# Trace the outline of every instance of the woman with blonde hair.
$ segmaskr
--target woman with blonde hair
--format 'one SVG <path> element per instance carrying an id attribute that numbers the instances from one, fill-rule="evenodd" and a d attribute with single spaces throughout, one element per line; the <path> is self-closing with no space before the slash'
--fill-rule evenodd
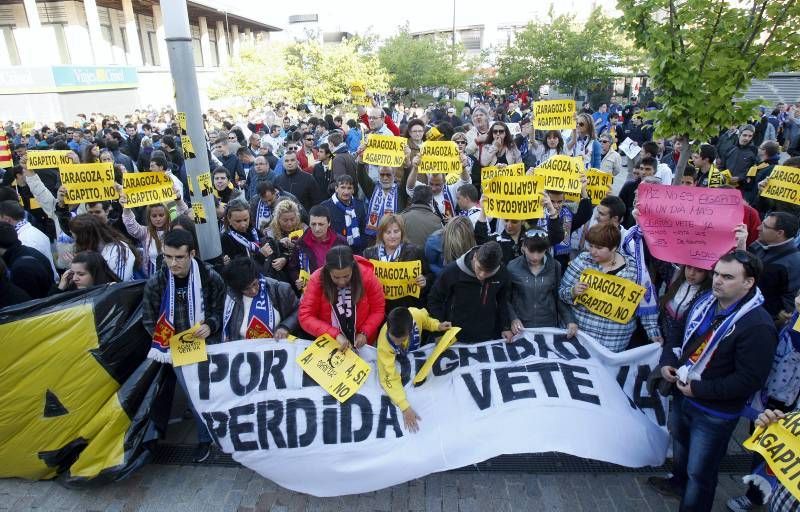
<path id="1" fill-rule="evenodd" d="M 581 113 L 576 117 L 576 129 L 567 142 L 566 151 L 570 156 L 583 158 L 584 162 L 585 168 L 600 168 L 602 159 L 602 149 L 600 144 L 597 139 L 593 119 L 589 114 Z"/>
<path id="2" fill-rule="evenodd" d="M 433 273 L 436 277 L 447 264 L 456 260 L 477 244 L 472 223 L 467 216 L 457 216 L 448 222 L 445 227 L 435 232 L 428 237 L 425 246 L 425 258 Z"/>
<path id="3" fill-rule="evenodd" d="M 364 251 L 364 258 L 385 262 L 408 262 L 419 261 L 421 265 L 421 274 L 416 277 L 416 282 L 420 287 L 421 291 L 419 299 L 409 295 L 398 299 L 386 300 L 386 310 L 390 311 L 395 307 L 423 307 L 426 292 L 425 288 L 430 280 L 432 283 L 433 276 L 428 267 L 422 249 L 413 244 L 406 242 L 405 237 L 405 226 L 403 216 L 392 213 L 383 216 L 378 225 L 375 244 Z"/>
<path id="4" fill-rule="evenodd" d="M 305 232 L 307 226 L 302 222 L 300 209 L 297 203 L 289 199 L 285 199 L 278 202 L 273 213 L 273 219 L 266 231 L 268 237 L 276 241 L 277 249 L 271 264 L 273 275 L 276 279 L 291 282 L 285 269 L 288 261 L 290 261 L 299 235 L 289 236 L 298 231 Z"/>

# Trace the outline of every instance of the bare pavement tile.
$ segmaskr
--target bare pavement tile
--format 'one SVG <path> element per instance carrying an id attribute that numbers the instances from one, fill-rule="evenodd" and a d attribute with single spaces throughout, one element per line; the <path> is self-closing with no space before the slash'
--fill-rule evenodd
<path id="1" fill-rule="evenodd" d="M 98 488 L 86 489 L 68 489 L 55 482 L 32 482 L 16 479 L 0 479 L 0 511 L 143 512 L 201 512 L 390 511 L 495 512 L 506 511 L 665 512 L 677 509 L 677 500 L 663 497 L 650 489 L 646 482 L 648 473 L 542 473 L 455 471 L 435 474 L 375 492 L 332 498 L 319 498 L 287 490 L 242 467 L 178 466 L 150 464 L 126 480 Z M 714 511 L 725 511 L 725 501 L 743 490 L 741 475 L 722 473 Z"/>

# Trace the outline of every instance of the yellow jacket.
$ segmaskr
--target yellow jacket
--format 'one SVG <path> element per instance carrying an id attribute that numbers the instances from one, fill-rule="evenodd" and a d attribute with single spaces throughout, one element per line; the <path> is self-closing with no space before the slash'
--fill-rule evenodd
<path id="1" fill-rule="evenodd" d="M 400 375 L 397 371 L 395 357 L 398 352 L 392 345 L 387 336 L 387 327 L 385 323 L 379 332 L 377 344 L 378 358 L 378 366 L 380 382 L 386 393 L 394 404 L 404 411 L 410 406 L 405 394 Z M 412 331 L 418 329 L 421 336 L 423 330 L 428 331 L 438 331 L 439 320 L 430 317 L 426 309 L 408 308 L 412 316 L 414 326 Z M 405 338 L 401 345 L 402 350 L 407 350 L 409 346 L 409 339 Z"/>

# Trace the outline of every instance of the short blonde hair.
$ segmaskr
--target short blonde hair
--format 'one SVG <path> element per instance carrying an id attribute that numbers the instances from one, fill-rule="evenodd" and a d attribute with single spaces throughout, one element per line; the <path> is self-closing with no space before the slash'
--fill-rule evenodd
<path id="1" fill-rule="evenodd" d="M 403 217 L 401 215 L 393 213 L 386 213 L 381 219 L 378 225 L 376 237 L 376 244 L 381 245 L 383 242 L 383 236 L 391 225 L 397 225 L 401 232 L 401 239 L 405 242 L 406 234 L 405 225 Z"/>

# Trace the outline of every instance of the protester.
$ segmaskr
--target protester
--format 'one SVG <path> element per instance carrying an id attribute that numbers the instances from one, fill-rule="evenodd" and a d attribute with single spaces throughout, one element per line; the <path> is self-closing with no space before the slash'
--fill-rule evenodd
<path id="1" fill-rule="evenodd" d="M 566 150 L 569 155 L 575 157 L 581 157 L 584 161 L 585 168 L 600 168 L 602 159 L 602 149 L 600 144 L 597 140 L 594 122 L 589 114 L 582 113 L 577 116 L 576 129 L 566 143 Z"/>
<path id="2" fill-rule="evenodd" d="M 220 237 L 223 256 L 226 262 L 238 257 L 253 258 L 259 266 L 261 271 L 266 272 L 272 263 L 271 259 L 277 248 L 277 244 L 273 239 L 261 237 L 251 222 L 249 203 L 238 199 L 227 205 L 225 219 L 225 228 Z"/>
<path id="3" fill-rule="evenodd" d="M 14 226 L 4 222 L 0 222 L 0 254 L 10 275 L 10 282 L 23 290 L 30 298 L 35 299 L 47 296 L 54 282 L 51 266 L 48 259 L 35 249 L 23 245 L 19 240 Z"/>
<path id="4" fill-rule="evenodd" d="M 100 252 L 113 272 L 123 281 L 129 281 L 134 278 L 133 269 L 139 266 L 140 259 L 137 252 L 131 246 L 129 242 L 121 233 L 109 226 L 96 216 L 88 213 L 75 216 L 68 223 L 69 234 L 75 239 L 75 253 L 86 250 Z"/>
<path id="5" fill-rule="evenodd" d="M 686 315 L 696 300 L 710 289 L 712 274 L 707 270 L 689 265 L 679 266 L 675 273 L 675 277 L 660 300 L 660 325 L 666 344 L 676 345 L 682 339 L 686 320 Z"/>
<path id="6" fill-rule="evenodd" d="M 309 212 L 310 219 L 309 227 L 297 241 L 289 263 L 289 273 L 291 282 L 295 284 L 297 289 L 301 290 L 305 287 L 305 283 L 300 277 L 301 271 L 310 275 L 324 265 L 326 254 L 334 247 L 340 245 L 347 245 L 347 240 L 332 230 L 331 225 L 331 215 L 329 210 L 323 206 L 317 204 Z"/>
<path id="7" fill-rule="evenodd" d="M 341 175 L 336 180 L 336 189 L 330 198 L 321 203 L 331 214 L 331 226 L 334 231 L 346 239 L 348 244 L 356 254 L 360 254 L 370 241 L 369 237 L 365 233 L 367 219 L 363 202 L 354 197 L 355 189 L 355 183 L 352 177 L 348 175 Z"/>
<path id="8" fill-rule="evenodd" d="M 4 259 L 0 256 L 0 309 L 22 303 L 31 300 L 30 295 L 23 289 L 14 283 L 11 279 Z"/>
<path id="9" fill-rule="evenodd" d="M 611 146 L 614 144 L 614 140 L 609 133 L 604 133 L 599 136 L 598 140 L 601 146 L 601 151 L 602 159 L 599 169 L 606 172 L 610 173 L 614 176 L 618 175 L 622 170 L 622 156 Z"/>
<path id="10" fill-rule="evenodd" d="M 322 193 L 313 177 L 309 174 L 300 170 L 298 164 L 296 153 L 288 151 L 284 154 L 283 161 L 283 168 L 284 172 L 277 177 L 274 183 L 277 188 L 293 195 L 307 211 L 320 202 Z"/>
<path id="11" fill-rule="evenodd" d="M 24 208 L 16 201 L 9 200 L 5 201 L 0 201 L 0 222 L 4 222 L 12 225 L 17 232 L 18 238 L 23 245 L 32 248 L 36 250 L 49 260 L 53 273 L 53 277 L 57 276 L 53 259 L 53 253 L 50 241 L 47 235 L 35 227 L 27 221 Z"/>
<path id="12" fill-rule="evenodd" d="M 109 267 L 102 255 L 94 251 L 83 251 L 77 253 L 72 260 L 69 270 L 65 271 L 61 277 L 56 289 L 59 291 L 65 291 L 85 289 L 89 287 L 119 282 L 119 278 Z"/>
<path id="13" fill-rule="evenodd" d="M 459 216 L 429 236 L 425 244 L 425 257 L 432 273 L 437 277 L 446 265 L 455 261 L 476 245 L 474 228 L 471 222 L 465 217 Z"/>
<path id="14" fill-rule="evenodd" d="M 300 303 L 299 318 L 301 327 L 314 338 L 326 334 L 336 340 L 343 352 L 351 348 L 358 349 L 369 343 L 374 345 L 380 327 L 384 320 L 385 302 L 382 286 L 375 275 L 372 265 L 369 261 L 359 256 L 355 256 L 350 248 L 337 246 L 329 250 L 324 258 L 325 264 L 312 274 Z"/>
<path id="15" fill-rule="evenodd" d="M 432 207 L 433 199 L 433 195 L 431 187 L 426 185 L 417 185 L 413 190 L 411 197 L 411 203 L 401 214 L 407 227 L 406 236 L 407 240 L 417 246 L 422 248 L 431 234 L 442 227 L 441 219 L 434 211 Z"/>
<path id="16" fill-rule="evenodd" d="M 497 122 L 492 125 L 488 135 L 487 142 L 483 147 L 480 156 L 480 162 L 481 166 L 508 165 L 522 162 L 522 158 L 520 153 L 506 124 L 501 122 Z"/>

